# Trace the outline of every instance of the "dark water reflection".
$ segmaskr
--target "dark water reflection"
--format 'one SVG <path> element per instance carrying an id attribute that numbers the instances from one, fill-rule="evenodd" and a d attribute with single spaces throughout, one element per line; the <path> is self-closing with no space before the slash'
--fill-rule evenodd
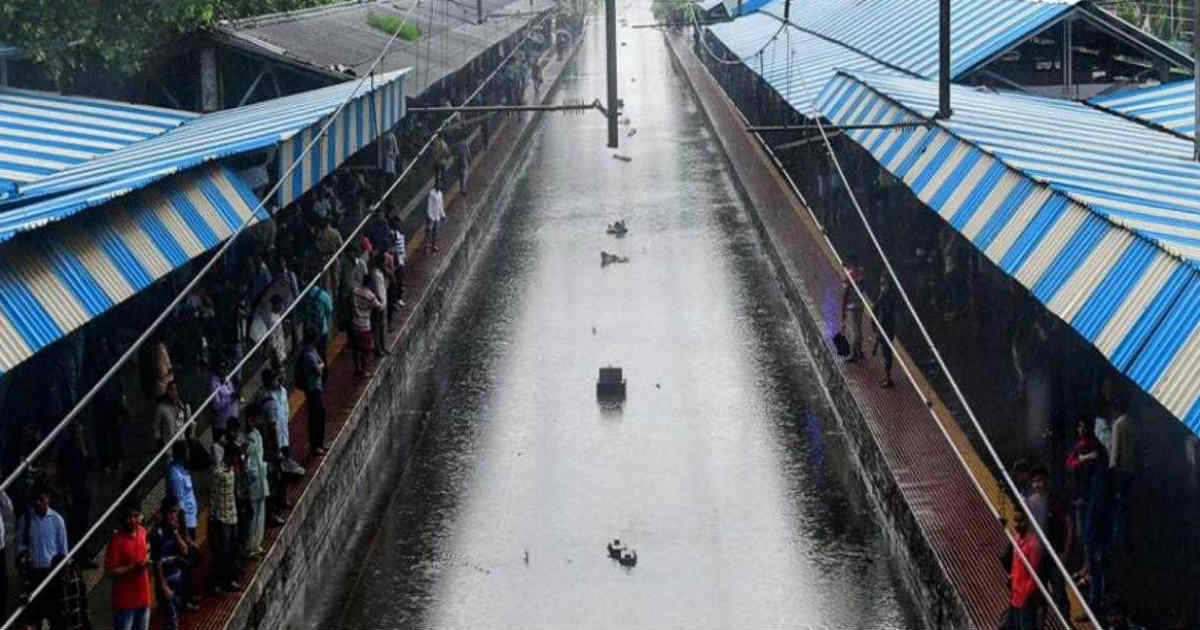
<path id="1" fill-rule="evenodd" d="M 346 560 L 362 566 L 356 584 L 344 585 L 346 606 L 326 622 L 347 627 L 699 627 L 888 628 L 912 625 L 897 596 L 887 554 L 800 345 L 741 202 L 688 90 L 672 70 L 660 33 L 622 29 L 623 96 L 637 135 L 621 138 L 631 163 L 614 160 L 604 146 L 604 120 L 598 116 L 545 118 L 512 191 L 511 206 L 475 294 L 465 298 L 435 370 L 440 396 L 416 460 L 399 482 L 369 551 Z M 564 97 L 591 99 L 603 93 L 603 38 L 593 36 L 563 86 Z M 625 367 L 629 397 L 621 412 L 605 412 L 595 402 L 596 368 L 609 363 Z M 640 554 L 638 567 L 626 571 L 607 558 L 603 546 L 613 536 L 630 541 Z M 620 241 L 604 234 L 605 224 L 626 216 L 632 232 Z M 630 264 L 599 267 L 601 249 L 631 257 Z"/>

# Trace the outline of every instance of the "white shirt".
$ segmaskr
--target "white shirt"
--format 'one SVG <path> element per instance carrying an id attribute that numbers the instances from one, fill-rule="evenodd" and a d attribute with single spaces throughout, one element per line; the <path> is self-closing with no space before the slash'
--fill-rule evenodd
<path id="1" fill-rule="evenodd" d="M 403 266 L 405 263 L 406 247 L 404 233 L 400 230 L 393 230 L 394 239 L 395 239 L 394 251 L 397 264 Z"/>
<path id="2" fill-rule="evenodd" d="M 444 211 L 443 198 L 443 194 L 435 188 L 429 192 L 427 207 L 427 218 L 431 221 L 441 221 L 446 219 L 446 215 Z"/>
<path id="3" fill-rule="evenodd" d="M 386 279 L 381 269 L 377 268 L 371 272 L 372 287 L 371 288 L 375 295 L 381 302 L 385 302 L 387 298 L 387 284 Z"/>

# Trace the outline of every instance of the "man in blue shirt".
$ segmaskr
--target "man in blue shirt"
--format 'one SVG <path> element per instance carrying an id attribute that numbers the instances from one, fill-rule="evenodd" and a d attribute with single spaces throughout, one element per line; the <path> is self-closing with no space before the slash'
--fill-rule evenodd
<path id="1" fill-rule="evenodd" d="M 185 527 L 191 541 L 195 541 L 198 513 L 198 506 L 195 496 L 192 478 L 186 467 L 188 452 L 188 446 L 186 442 L 175 442 L 172 451 L 173 458 L 167 472 L 167 482 L 169 493 L 181 510 Z"/>
<path id="2" fill-rule="evenodd" d="M 18 565 L 26 579 L 25 593 L 32 592 L 49 574 L 52 568 L 65 557 L 69 550 L 65 522 L 59 514 L 49 507 L 49 491 L 40 487 L 35 493 L 32 509 L 26 514 L 18 530 L 17 543 Z M 40 628 L 42 620 L 49 620 L 51 627 L 58 627 L 60 611 L 52 588 L 46 588 L 29 605 L 26 622 Z"/>

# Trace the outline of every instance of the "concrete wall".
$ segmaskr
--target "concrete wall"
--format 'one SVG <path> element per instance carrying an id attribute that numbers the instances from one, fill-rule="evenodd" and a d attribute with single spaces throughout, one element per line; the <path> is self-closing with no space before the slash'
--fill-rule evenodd
<path id="1" fill-rule="evenodd" d="M 345 563 L 344 553 L 351 547 L 351 534 L 369 512 L 384 483 L 409 459 L 425 427 L 426 415 L 416 410 L 423 409 L 425 385 L 422 373 L 436 349 L 443 326 L 449 321 L 456 295 L 469 285 L 470 274 L 507 205 L 495 191 L 510 183 L 510 179 L 499 175 L 492 178 L 488 189 L 473 190 L 473 198 L 502 200 L 476 205 L 470 217 L 451 211 L 456 220 L 468 221 L 468 227 L 451 243 L 444 243 L 433 278 L 420 295 L 408 295 L 411 315 L 400 331 L 400 340 L 355 405 L 305 492 L 297 501 L 293 511 L 230 619 L 228 628 L 278 628 L 296 624 L 324 589 L 341 588 L 332 573 Z M 499 164 L 512 163 L 535 129 L 537 117 L 508 119 L 517 126 L 514 141 L 501 146 L 502 130 L 494 131 L 492 150 L 506 152 Z M 549 99 L 559 75 L 548 77 L 543 99 Z M 472 180 L 481 182 L 479 173 Z"/>

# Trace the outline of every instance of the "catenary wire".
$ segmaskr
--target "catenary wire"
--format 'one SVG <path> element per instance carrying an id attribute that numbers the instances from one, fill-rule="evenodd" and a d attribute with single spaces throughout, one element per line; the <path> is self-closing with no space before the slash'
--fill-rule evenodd
<path id="1" fill-rule="evenodd" d="M 29 605 L 54 579 L 146 477 L 180 438 L 190 429 L 215 397 L 215 390 L 210 393 L 185 422 L 147 464 L 76 543 L 70 549 L 66 555 L 28 595 L 27 602 L 18 607 L 1 626 L 0 630 L 7 630 L 27 610 Z M 378 200 L 371 206 L 364 217 L 316 275 L 289 304 L 281 316 L 243 356 L 232 368 L 225 378 L 232 378 L 270 337 L 273 332 L 280 326 L 352 242 L 382 204 L 413 169 L 419 160 L 446 126 L 460 114 L 456 112 L 447 117 Z M 463 104 L 471 102 L 496 75 L 529 38 L 534 29 L 530 28 L 525 37 L 485 79 Z M 549 18 L 548 14 L 539 20 L 539 24 Z"/>
<path id="2" fill-rule="evenodd" d="M 865 228 L 883 261 L 891 278 L 945 374 L 963 405 L 1010 489 L 1017 494 L 1015 498 L 1038 536 L 1040 542 L 1053 559 L 1095 627 L 1102 627 L 1073 581 L 1036 520 L 1030 517 L 1031 511 L 1012 481 L 945 363 L 924 326 L 892 266 L 881 247 L 842 170 L 834 149 L 814 108 L 809 115 L 817 124 L 830 156 Z M 938 418 L 931 402 L 922 390 L 902 358 L 896 352 L 892 342 L 885 334 L 882 338 L 888 345 L 911 383 L 926 405 L 940 430 L 981 497 L 998 520 L 1001 516 L 955 443 Z M 799 196 L 811 219 L 821 231 L 825 241 L 844 270 L 844 264 L 826 230 L 807 203 L 789 174 L 762 137 L 755 133 L 759 142 L 773 159 L 779 171 L 783 173 L 794 193 Z M 1015 552 L 1031 575 L 1058 618 L 1066 627 L 1070 627 L 1023 552 L 1010 531 L 1004 527 L 1006 536 L 1014 546 Z M 881 330 L 878 320 L 864 293 L 855 281 L 844 271 L 842 271 L 862 302 L 872 321 Z M 705 44 L 704 49 L 712 55 L 711 49 Z M 715 60 L 722 61 L 719 57 L 713 56 Z M 801 82 L 805 80 L 801 71 Z"/>

